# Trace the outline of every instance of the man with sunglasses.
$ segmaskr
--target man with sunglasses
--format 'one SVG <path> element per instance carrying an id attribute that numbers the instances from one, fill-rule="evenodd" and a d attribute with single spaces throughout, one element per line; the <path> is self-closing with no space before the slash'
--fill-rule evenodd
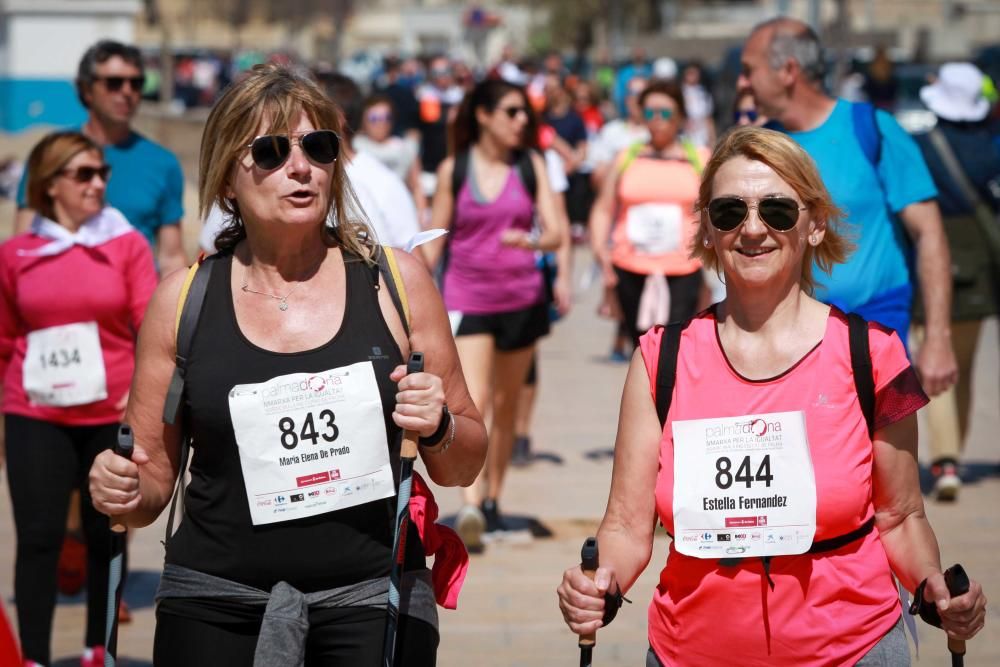
<path id="1" fill-rule="evenodd" d="M 949 252 L 936 199 L 937 191 L 918 146 L 888 114 L 829 97 L 822 87 L 824 65 L 821 45 L 815 32 L 797 20 L 781 17 L 756 25 L 743 48 L 739 91 L 751 91 L 759 111 L 777 122 L 811 155 L 837 205 L 844 210 L 857 249 L 846 263 L 835 267 L 829 279 L 815 291 L 818 299 L 893 328 L 906 344 L 915 283 L 909 264 L 914 264 L 926 315 L 926 339 L 916 355 L 915 364 L 926 392 L 933 397 L 956 383 L 958 369 L 950 334 L 951 272 Z"/>
<path id="2" fill-rule="evenodd" d="M 159 272 L 164 275 L 187 264 L 182 242 L 180 223 L 183 213 L 183 177 L 178 159 L 168 150 L 136 132 L 131 125 L 140 103 L 145 77 L 141 54 L 135 47 L 110 40 L 101 40 L 88 49 L 80 61 L 76 83 L 79 100 L 88 111 L 88 118 L 79 130 L 103 147 L 106 161 L 112 168 L 115 177 L 108 183 L 106 195 L 108 203 L 121 211 L 129 222 L 142 233 L 155 249 Z M 18 193 L 17 232 L 28 230 L 34 213 L 27 206 L 25 188 L 29 176 L 25 172 Z"/>

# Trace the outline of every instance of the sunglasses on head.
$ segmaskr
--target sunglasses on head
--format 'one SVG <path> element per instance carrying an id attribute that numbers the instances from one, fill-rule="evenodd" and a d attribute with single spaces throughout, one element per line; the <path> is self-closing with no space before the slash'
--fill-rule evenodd
<path id="1" fill-rule="evenodd" d="M 250 154 L 256 166 L 266 172 L 279 168 L 288 159 L 293 143 L 297 143 L 309 159 L 318 164 L 329 164 L 334 162 L 339 155 L 340 137 L 331 130 L 314 130 L 298 136 L 280 135 L 265 135 L 256 137 L 245 147 L 250 149 Z"/>
<path id="2" fill-rule="evenodd" d="M 59 173 L 79 183 L 89 183 L 95 176 L 99 176 L 103 182 L 107 183 L 111 169 L 110 165 L 104 164 L 99 167 L 85 166 L 74 169 L 63 169 Z"/>
<path id="3" fill-rule="evenodd" d="M 97 76 L 93 78 L 97 81 L 102 81 L 109 92 L 116 92 L 122 89 L 127 82 L 133 92 L 141 92 L 145 83 L 145 76 L 141 75 L 134 77 L 110 76 Z"/>
<path id="4" fill-rule="evenodd" d="M 658 109 L 644 109 L 644 116 L 647 121 L 651 121 L 657 118 L 664 120 L 668 120 L 673 116 L 674 112 L 672 109 L 666 108 L 662 108 Z"/>
<path id="5" fill-rule="evenodd" d="M 500 110 L 504 112 L 512 120 L 516 118 L 519 114 L 523 114 L 527 115 L 528 111 L 527 107 L 523 106 L 513 106 L 509 107 L 501 107 Z"/>
<path id="6" fill-rule="evenodd" d="M 750 123 L 756 122 L 759 116 L 758 111 L 753 109 L 749 109 L 747 110 L 740 110 L 735 112 L 734 117 L 734 121 L 738 123 L 741 119 L 746 118 Z"/>
<path id="7" fill-rule="evenodd" d="M 798 202 L 788 197 L 767 197 L 762 199 L 755 205 L 748 204 L 744 199 L 737 197 L 719 197 L 710 201 L 707 208 L 709 219 L 713 227 L 722 232 L 732 231 L 739 227 L 748 217 L 751 208 L 756 208 L 760 219 L 770 228 L 779 232 L 787 232 L 794 228 L 799 218 L 799 212 L 808 209 L 799 206 Z"/>

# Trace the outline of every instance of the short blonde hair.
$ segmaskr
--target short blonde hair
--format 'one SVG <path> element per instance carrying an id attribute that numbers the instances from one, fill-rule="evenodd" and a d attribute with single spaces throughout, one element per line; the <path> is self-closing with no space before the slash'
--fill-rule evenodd
<path id="1" fill-rule="evenodd" d="M 718 272 L 721 266 L 714 249 L 705 246 L 709 224 L 707 208 L 712 196 L 714 178 L 722 165 L 734 158 L 741 157 L 766 164 L 797 193 L 814 221 L 825 223 L 825 236 L 818 246 L 806 245 L 800 284 L 807 293 L 812 294 L 816 284 L 812 271 L 813 260 L 828 275 L 834 265 L 844 262 L 853 248 L 840 230 L 843 213 L 836 205 L 824 184 L 812 159 L 800 145 L 785 134 L 759 127 L 747 126 L 733 129 L 720 139 L 703 173 L 696 208 L 701 215 L 701 221 L 691 251 L 692 256 L 701 260 L 705 266 Z"/>
<path id="2" fill-rule="evenodd" d="M 55 218 L 54 202 L 48 191 L 50 184 L 76 155 L 83 152 L 95 152 L 103 162 L 103 151 L 94 141 L 77 131 L 63 131 L 49 134 L 42 138 L 33 148 L 27 161 L 28 180 L 26 186 L 26 202 L 28 207 L 51 220 Z"/>
<path id="3" fill-rule="evenodd" d="M 199 208 L 203 219 L 215 204 L 231 219 L 216 239 L 216 248 L 220 251 L 231 249 L 247 235 L 236 200 L 225 197 L 234 167 L 266 118 L 268 123 L 264 134 L 293 133 L 292 124 L 300 113 L 305 114 L 316 129 L 329 129 L 342 135 L 342 113 L 335 103 L 324 94 L 315 82 L 287 67 L 271 64 L 253 66 L 246 76 L 228 88 L 212 109 L 205 126 L 202 139 L 199 166 Z M 333 166 L 329 199 L 335 226 L 323 225 L 324 243 L 341 247 L 365 259 L 373 255 L 374 234 L 364 220 L 352 215 L 362 210 L 345 174 L 343 150 Z"/>

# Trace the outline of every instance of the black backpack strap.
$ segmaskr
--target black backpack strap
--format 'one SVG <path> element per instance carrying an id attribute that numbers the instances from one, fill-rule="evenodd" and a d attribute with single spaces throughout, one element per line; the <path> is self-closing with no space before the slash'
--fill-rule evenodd
<path id="1" fill-rule="evenodd" d="M 175 367 L 168 390 L 164 407 L 163 420 L 166 424 L 174 425 L 180 413 L 180 408 L 183 395 L 186 369 L 198 323 L 204 303 L 213 267 L 215 263 L 215 259 L 207 259 L 189 274 L 191 281 L 185 281 L 180 297 L 181 302 L 178 307 L 180 311 L 176 327 L 176 342 Z"/>
<path id="2" fill-rule="evenodd" d="M 213 267 L 216 262 L 217 255 L 201 261 L 197 268 L 192 267 L 181 291 L 178 307 L 180 313 L 177 319 L 175 365 L 165 402 L 163 416 L 164 423 L 179 426 L 181 451 L 178 475 L 171 501 L 164 545 L 173 533 L 174 520 L 178 498 L 184 496 L 186 471 L 190 450 L 190 437 L 186 422 L 181 410 L 184 392 L 186 370 L 198 324 L 205 301 Z"/>
<path id="3" fill-rule="evenodd" d="M 875 390 L 868 335 L 868 322 L 855 312 L 847 314 L 851 363 L 855 386 L 859 401 L 867 426 L 870 439 L 874 435 L 875 407 Z"/>
<path id="4" fill-rule="evenodd" d="M 457 200 L 461 189 L 466 179 L 469 166 L 470 157 L 468 149 L 455 154 L 451 182 L 452 186 L 451 188 L 453 199 Z"/>
<path id="5" fill-rule="evenodd" d="M 665 425 L 672 399 L 672 394 L 675 386 L 678 354 L 682 331 L 686 327 L 686 322 L 674 322 L 667 325 L 661 338 L 657 371 L 655 401 L 658 416 L 662 429 Z"/>
<path id="6" fill-rule="evenodd" d="M 532 201 L 536 200 L 537 188 L 537 178 L 534 167 L 531 150 L 519 151 L 515 164 L 523 185 L 531 197 Z"/>

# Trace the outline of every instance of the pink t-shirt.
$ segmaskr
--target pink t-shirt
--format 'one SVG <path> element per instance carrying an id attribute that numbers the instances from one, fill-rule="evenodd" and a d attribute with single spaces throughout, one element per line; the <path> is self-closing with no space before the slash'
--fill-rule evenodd
<path id="1" fill-rule="evenodd" d="M 121 411 L 113 407 L 128 391 L 133 373 L 136 336 L 148 303 L 158 281 L 150 246 L 140 232 L 132 231 L 93 248 L 76 245 L 57 255 L 45 257 L 18 255 L 19 249 L 35 249 L 47 244 L 50 240 L 29 232 L 15 236 L 0 246 L 0 372 L 3 378 L 2 412 L 14 414 L 65 425 L 88 425 L 114 423 L 119 420 Z M 23 366 L 29 332 L 54 326 L 96 321 L 104 361 L 108 398 L 85 405 L 63 407 L 37 405 L 30 401 L 23 387 Z"/>
<path id="2" fill-rule="evenodd" d="M 679 554 L 672 544 L 648 613 L 650 644 L 665 665 L 847 665 L 857 661 L 899 620 L 900 608 L 887 557 L 876 529 L 862 538 L 828 553 L 774 557 L 769 567 L 774 589 L 769 588 L 760 558 L 742 559 L 734 566 L 722 566 L 718 560 L 700 559 Z M 817 506 L 815 541 L 841 536 L 854 530 L 874 515 L 872 496 L 872 445 L 853 381 L 846 316 L 832 308 L 823 340 L 787 372 L 769 380 L 751 381 L 739 375 L 728 362 L 718 338 L 712 310 L 695 317 L 682 334 L 675 389 L 661 445 L 655 494 L 658 518 L 673 535 L 674 451 L 671 422 L 803 410 L 816 482 Z M 928 402 L 896 334 L 873 323 L 869 335 L 876 395 L 876 428 L 882 428 L 911 414 Z M 639 339 L 655 401 L 655 382 L 662 328 L 657 327 Z"/>

